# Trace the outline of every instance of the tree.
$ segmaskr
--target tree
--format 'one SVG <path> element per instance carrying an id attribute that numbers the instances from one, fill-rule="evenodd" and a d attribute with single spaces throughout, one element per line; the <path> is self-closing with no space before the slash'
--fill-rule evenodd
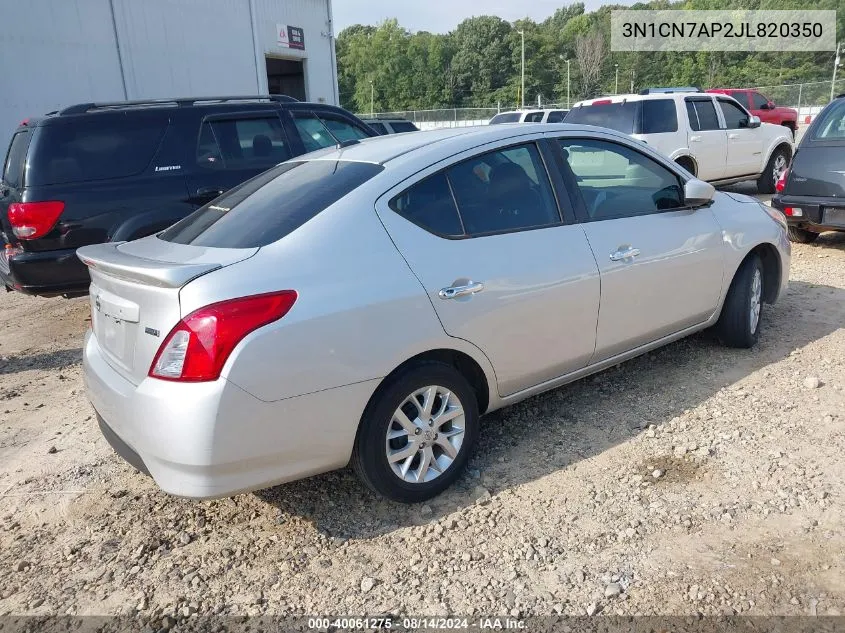
<path id="1" fill-rule="evenodd" d="M 599 77 L 601 72 L 604 55 L 604 39 L 601 34 L 594 32 L 587 35 L 580 35 L 576 38 L 575 49 L 575 54 L 581 78 L 581 94 L 588 98 L 598 93 L 600 85 Z"/>

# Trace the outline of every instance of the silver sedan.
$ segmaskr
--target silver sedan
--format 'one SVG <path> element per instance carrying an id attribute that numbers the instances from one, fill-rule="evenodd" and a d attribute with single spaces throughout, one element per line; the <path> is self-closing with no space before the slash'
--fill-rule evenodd
<path id="1" fill-rule="evenodd" d="M 763 304 L 775 302 L 787 282 L 791 255 L 783 216 L 749 197 L 716 191 L 644 144 L 608 130 L 579 126 L 531 124 L 434 131 L 349 142 L 282 164 L 227 193 L 160 234 L 135 241 L 83 247 L 78 256 L 90 267 L 92 324 L 84 345 L 84 370 L 88 393 L 105 436 L 120 454 L 170 493 L 195 498 L 221 497 L 352 465 L 367 486 L 390 499 L 414 503 L 440 493 L 460 476 L 480 432 L 479 416 L 546 390 L 552 389 L 711 326 L 728 346 L 752 347 L 759 337 Z"/>

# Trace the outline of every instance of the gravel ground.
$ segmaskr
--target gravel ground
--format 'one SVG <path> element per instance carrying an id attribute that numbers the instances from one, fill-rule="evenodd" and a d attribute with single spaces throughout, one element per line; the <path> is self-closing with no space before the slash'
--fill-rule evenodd
<path id="1" fill-rule="evenodd" d="M 373 497 L 346 470 L 214 503 L 170 498 L 116 457 L 99 433 L 81 384 L 80 347 L 88 316 L 87 300 L 37 299 L 13 293 L 0 296 L 0 566 L 0 614 L 142 614 L 168 626 L 192 614 L 515 614 L 845 614 L 845 459 L 845 234 L 827 234 L 812 246 L 795 246 L 790 289 L 778 305 L 764 313 L 762 341 L 754 351 L 728 350 L 705 332 L 590 378 L 487 416 L 470 470 L 451 491 L 425 505 L 401 506 Z"/>

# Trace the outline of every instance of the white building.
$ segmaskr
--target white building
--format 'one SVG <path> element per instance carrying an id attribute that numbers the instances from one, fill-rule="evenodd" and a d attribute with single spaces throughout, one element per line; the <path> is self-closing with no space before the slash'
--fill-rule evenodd
<path id="1" fill-rule="evenodd" d="M 22 118 L 36 117 L 75 103 L 174 97 L 282 93 L 302 100 L 338 104 L 338 91 L 332 23 L 331 0 L 0 0 L 0 114 L 0 141 L 2 147 Z"/>

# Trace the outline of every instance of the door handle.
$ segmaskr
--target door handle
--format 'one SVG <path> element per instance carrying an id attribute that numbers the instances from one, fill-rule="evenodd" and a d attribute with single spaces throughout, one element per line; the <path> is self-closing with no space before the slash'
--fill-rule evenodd
<path id="1" fill-rule="evenodd" d="M 728 135 L 728 139 L 733 140 L 740 139 L 739 134 L 733 133 L 735 134 L 730 134 Z"/>
<path id="2" fill-rule="evenodd" d="M 203 187 L 196 190 L 196 196 L 201 198 L 208 199 L 212 199 L 217 197 L 225 192 L 225 189 L 218 188 L 214 187 Z"/>
<path id="3" fill-rule="evenodd" d="M 629 246 L 622 246 L 615 252 L 610 254 L 610 261 L 623 261 L 634 258 L 640 255 L 640 250 L 636 248 Z"/>
<path id="4" fill-rule="evenodd" d="M 701 142 L 702 138 L 703 137 L 696 135 L 694 135 L 689 137 L 689 141 L 692 142 Z"/>
<path id="5" fill-rule="evenodd" d="M 483 283 L 477 282 L 468 282 L 466 285 L 447 287 L 440 290 L 438 296 L 442 299 L 452 299 L 460 297 L 469 296 L 479 292 L 483 291 L 484 287 Z"/>

